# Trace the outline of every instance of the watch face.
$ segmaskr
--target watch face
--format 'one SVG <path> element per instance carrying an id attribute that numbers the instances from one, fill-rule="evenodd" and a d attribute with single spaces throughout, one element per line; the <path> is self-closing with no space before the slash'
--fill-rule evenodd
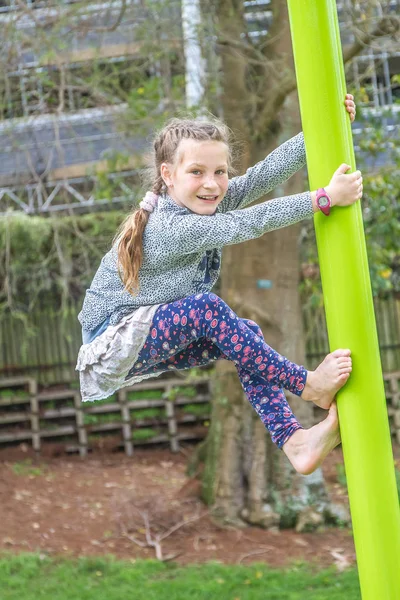
<path id="1" fill-rule="evenodd" d="M 321 207 L 325 207 L 329 205 L 329 199 L 325 196 L 320 196 L 318 200 L 318 205 Z"/>

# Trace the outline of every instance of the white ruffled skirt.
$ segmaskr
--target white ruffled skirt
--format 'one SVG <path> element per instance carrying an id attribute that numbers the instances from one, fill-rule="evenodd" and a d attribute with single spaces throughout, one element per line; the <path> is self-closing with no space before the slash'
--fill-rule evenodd
<path id="1" fill-rule="evenodd" d="M 105 399 L 124 386 L 130 386 L 145 379 L 158 376 L 162 372 L 135 376 L 126 381 L 125 379 L 133 365 L 136 361 L 148 335 L 155 313 L 160 305 L 141 307 L 125 317 L 117 325 L 109 325 L 105 331 L 88 344 L 82 344 L 78 354 L 76 369 L 79 373 L 82 401 L 91 401 Z"/>

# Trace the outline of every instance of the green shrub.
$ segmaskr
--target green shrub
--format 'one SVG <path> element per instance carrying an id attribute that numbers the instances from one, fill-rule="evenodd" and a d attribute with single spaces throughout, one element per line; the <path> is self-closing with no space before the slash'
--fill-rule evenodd
<path id="1" fill-rule="evenodd" d="M 132 439 L 138 441 L 142 441 L 153 438 L 153 437 L 157 436 L 159 432 L 153 429 L 147 428 L 136 429 L 132 434 Z"/>
<path id="2" fill-rule="evenodd" d="M 142 419 L 162 417 L 166 415 L 165 414 L 164 408 L 159 408 L 155 407 L 153 408 L 149 408 L 131 411 L 131 419 L 134 420 L 138 420 Z"/>
<path id="3" fill-rule="evenodd" d="M 182 412 L 199 416 L 207 415 L 210 413 L 211 409 L 210 404 L 206 404 L 200 403 L 202 404 L 188 404 L 182 407 Z"/>
<path id="4" fill-rule="evenodd" d="M 129 391 L 127 394 L 127 399 L 130 401 L 139 400 L 146 399 L 144 400 L 151 399 L 162 399 L 163 395 L 163 390 L 140 390 L 136 391 Z"/>

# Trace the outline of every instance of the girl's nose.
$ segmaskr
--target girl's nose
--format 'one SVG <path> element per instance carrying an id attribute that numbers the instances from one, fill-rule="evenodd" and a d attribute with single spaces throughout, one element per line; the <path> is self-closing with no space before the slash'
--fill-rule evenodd
<path id="1" fill-rule="evenodd" d="M 214 189 L 218 186 L 213 178 L 208 178 L 208 180 L 207 178 L 202 186 L 208 189 Z"/>

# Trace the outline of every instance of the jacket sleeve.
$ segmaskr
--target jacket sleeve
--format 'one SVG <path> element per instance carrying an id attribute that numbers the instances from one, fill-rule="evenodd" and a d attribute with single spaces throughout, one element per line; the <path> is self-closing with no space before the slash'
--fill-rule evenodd
<path id="1" fill-rule="evenodd" d="M 299 134 L 278 147 L 263 160 L 247 170 L 243 176 L 235 177 L 230 180 L 227 192 L 225 197 L 218 208 L 218 212 L 226 212 L 244 207 L 263 196 L 291 177 L 296 172 L 305 165 L 306 161 L 304 139 L 303 132 Z"/>
<path id="2" fill-rule="evenodd" d="M 313 210 L 310 191 L 304 193 L 276 199 L 264 202 L 243 210 L 237 210 L 209 215 L 187 214 L 166 218 L 163 224 L 163 229 L 168 231 L 168 243 L 164 249 L 166 253 L 180 255 L 200 251 L 204 251 L 239 243 L 259 237 L 267 232 L 290 225 L 313 215 Z"/>

